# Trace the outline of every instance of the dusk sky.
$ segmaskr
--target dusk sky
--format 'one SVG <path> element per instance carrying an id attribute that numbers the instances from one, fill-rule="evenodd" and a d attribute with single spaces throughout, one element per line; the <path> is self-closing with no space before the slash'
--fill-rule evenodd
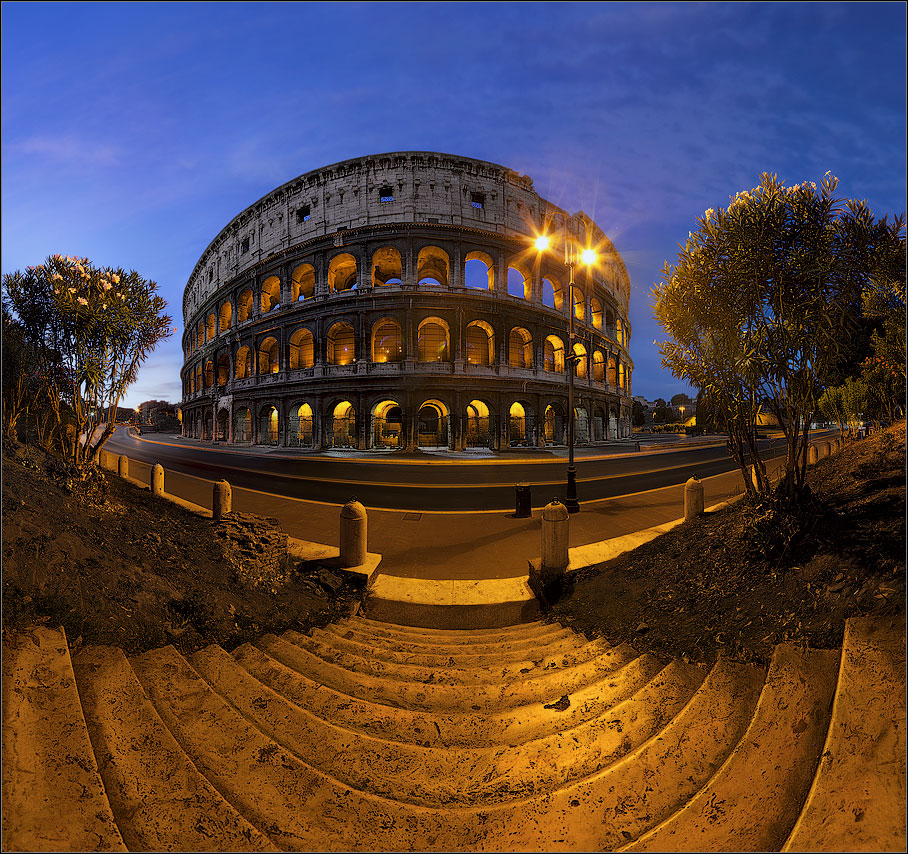
<path id="1" fill-rule="evenodd" d="M 584 209 L 604 229 L 624 258 L 631 280 L 633 394 L 653 398 L 690 390 L 662 369 L 655 344 L 664 335 L 651 316 L 650 291 L 706 208 L 725 206 L 736 192 L 756 186 L 761 172 L 776 172 L 786 183 L 819 182 L 828 169 L 840 179 L 840 195 L 867 199 L 875 215 L 898 214 L 906 209 L 906 5 L 902 3 L 230 3 L 4 3 L 2 7 L 2 272 L 40 263 L 51 253 L 87 256 L 96 264 L 128 267 L 159 283 L 179 332 L 156 349 L 122 403 L 129 407 L 151 398 L 179 401 L 183 288 L 198 258 L 227 221 L 267 192 L 302 173 L 352 157 L 399 150 L 437 151 L 492 161 L 531 176 L 540 195 L 572 212 Z"/>

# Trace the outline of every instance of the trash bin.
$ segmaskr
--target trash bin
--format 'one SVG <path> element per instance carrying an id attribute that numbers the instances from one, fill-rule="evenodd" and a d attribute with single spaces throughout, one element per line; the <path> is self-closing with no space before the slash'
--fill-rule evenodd
<path id="1" fill-rule="evenodd" d="M 515 485 L 516 503 L 515 517 L 520 518 L 531 517 L 531 488 L 529 484 L 523 483 L 519 483 Z"/>

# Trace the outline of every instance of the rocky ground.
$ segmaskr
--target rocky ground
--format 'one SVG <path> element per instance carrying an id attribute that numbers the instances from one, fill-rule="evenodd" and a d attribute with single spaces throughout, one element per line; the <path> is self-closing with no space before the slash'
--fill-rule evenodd
<path id="1" fill-rule="evenodd" d="M 111 644 L 123 647 L 131 654 L 170 643 L 187 653 L 213 642 L 230 649 L 267 631 L 302 630 L 345 616 L 359 600 L 359 591 L 346 577 L 322 568 L 291 564 L 273 568 L 265 579 L 249 571 L 249 555 L 268 556 L 275 546 L 274 526 L 266 520 L 242 517 L 228 531 L 107 473 L 96 488 L 84 489 L 74 485 L 57 459 L 32 446 L 4 446 L 2 506 L 3 624 L 5 632 L 37 621 L 64 626 L 71 644 Z"/>
<path id="2" fill-rule="evenodd" d="M 578 573 L 573 583 L 547 616 L 592 637 L 603 636 L 611 643 L 628 642 L 639 651 L 650 651 L 662 657 L 682 656 L 697 662 L 712 662 L 719 652 L 744 661 L 766 661 L 777 642 L 792 641 L 821 649 L 840 646 L 846 618 L 857 615 L 905 614 L 905 528 L 906 428 L 905 421 L 863 440 L 848 443 L 840 454 L 824 458 L 808 470 L 808 482 L 819 511 L 806 534 L 786 548 L 789 531 L 769 514 L 755 514 L 743 499 L 726 510 L 694 520 L 628 554 Z"/>

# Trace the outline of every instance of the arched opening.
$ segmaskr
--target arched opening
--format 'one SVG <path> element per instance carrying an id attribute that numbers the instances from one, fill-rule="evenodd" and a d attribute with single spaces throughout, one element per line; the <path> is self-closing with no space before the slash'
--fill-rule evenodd
<path id="1" fill-rule="evenodd" d="M 546 338 L 544 345 L 544 369 L 546 372 L 559 373 L 564 373 L 564 347 L 561 339 L 553 335 L 551 335 Z"/>
<path id="2" fill-rule="evenodd" d="M 377 363 L 398 362 L 402 360 L 402 332 L 399 323 L 390 319 L 386 319 L 377 322 L 373 327 L 372 338 L 372 361 Z"/>
<path id="3" fill-rule="evenodd" d="M 288 418 L 288 431 L 287 442 L 290 447 L 313 447 L 314 443 L 313 416 L 313 410 L 309 404 L 304 403 L 291 406 Z"/>
<path id="4" fill-rule="evenodd" d="M 253 303 L 253 293 L 251 289 L 247 289 L 241 292 L 237 300 L 237 318 L 239 324 L 247 321 L 251 318 Z"/>
<path id="5" fill-rule="evenodd" d="M 614 440 L 618 438 L 618 414 L 617 409 L 613 406 L 609 406 L 608 415 L 608 437 L 610 440 Z"/>
<path id="6" fill-rule="evenodd" d="M 514 368 L 533 369 L 533 346 L 532 337 L 527 329 L 520 327 L 516 327 L 510 331 L 509 340 L 509 366 Z"/>
<path id="7" fill-rule="evenodd" d="M 624 346 L 623 335 L 623 329 L 622 322 L 620 317 L 616 316 L 616 340 L 620 345 Z"/>
<path id="8" fill-rule="evenodd" d="M 398 285 L 402 283 L 402 264 L 400 252 L 394 247 L 387 246 L 377 249 L 372 256 L 372 287 L 379 287 L 389 285 Z"/>
<path id="9" fill-rule="evenodd" d="M 465 287 L 471 289 L 494 290 L 494 265 L 491 256 L 481 251 L 473 251 L 466 254 L 464 268 L 464 279 Z"/>
<path id="10" fill-rule="evenodd" d="M 530 447 L 533 443 L 532 432 L 533 428 L 530 405 L 515 400 L 511 405 L 509 411 L 509 444 L 513 447 Z"/>
<path id="11" fill-rule="evenodd" d="M 206 322 L 206 341 L 210 341 L 214 339 L 217 329 L 217 319 L 215 313 L 213 312 L 208 315 Z"/>
<path id="12" fill-rule="evenodd" d="M 593 354 L 593 380 L 597 383 L 604 383 L 605 377 L 605 367 L 604 358 L 602 352 L 596 349 Z"/>
<path id="13" fill-rule="evenodd" d="M 295 302 L 313 297 L 315 292 L 315 271 L 313 266 L 307 263 L 303 263 L 294 268 L 291 275 L 291 301 Z"/>
<path id="14" fill-rule="evenodd" d="M 417 262 L 417 284 L 433 284 L 447 287 L 449 280 L 449 258 L 446 252 L 438 247 L 432 246 L 426 246 L 419 251 Z"/>
<path id="15" fill-rule="evenodd" d="M 583 291 L 575 285 L 573 291 L 573 306 L 574 318 L 581 322 L 585 320 L 585 295 Z"/>
<path id="16" fill-rule="evenodd" d="M 466 357 L 467 364 L 481 366 L 490 366 L 495 362 L 494 349 L 494 334 L 490 325 L 484 321 L 473 321 L 468 324 L 465 335 L 466 341 Z"/>
<path id="17" fill-rule="evenodd" d="M 528 272 L 523 271 L 516 266 L 509 266 L 507 272 L 507 292 L 511 296 L 530 300 L 532 293 L 531 279 Z"/>
<path id="18" fill-rule="evenodd" d="M 423 403 L 418 412 L 418 420 L 417 441 L 418 447 L 440 448 L 448 446 L 448 410 L 443 402 L 436 400 L 430 400 Z"/>
<path id="19" fill-rule="evenodd" d="M 443 362 L 449 360 L 449 336 L 447 324 L 439 318 L 426 318 L 419 324 L 417 336 L 417 360 L 421 362 Z"/>
<path id="20" fill-rule="evenodd" d="M 594 410 L 593 419 L 593 440 L 598 442 L 605 440 L 605 428 L 606 430 L 604 410 L 600 407 L 596 407 Z"/>
<path id="21" fill-rule="evenodd" d="M 217 415 L 215 440 L 219 442 L 227 442 L 229 439 L 229 413 L 227 409 L 220 409 Z"/>
<path id="22" fill-rule="evenodd" d="M 196 365 L 195 372 L 195 385 L 196 391 L 202 391 L 202 367 L 201 363 Z"/>
<path id="23" fill-rule="evenodd" d="M 267 404 L 260 412 L 259 433 L 258 444 L 271 445 L 277 445 L 279 440 L 279 418 L 277 409 L 273 406 Z"/>
<path id="24" fill-rule="evenodd" d="M 196 337 L 197 347 L 201 347 L 204 343 L 204 327 L 202 321 L 199 321 L 196 330 Z"/>
<path id="25" fill-rule="evenodd" d="M 625 368 L 623 363 L 619 361 L 618 368 L 618 387 L 623 390 L 625 386 Z"/>
<path id="26" fill-rule="evenodd" d="M 204 388 L 211 388 L 214 384 L 214 366 L 211 360 L 205 362 L 204 373 Z"/>
<path id="27" fill-rule="evenodd" d="M 279 307 L 280 303 L 280 295 L 281 286 L 280 279 L 276 276 L 269 276 L 262 282 L 261 289 L 261 313 L 264 314 Z"/>
<path id="28" fill-rule="evenodd" d="M 601 331 L 603 322 L 603 311 L 601 301 L 595 296 L 590 299 L 590 312 L 592 325 L 597 329 Z"/>
<path id="29" fill-rule="evenodd" d="M 252 441 L 252 428 L 251 413 L 248 408 L 242 407 L 236 411 L 234 419 L 234 442 L 239 443 L 248 443 Z"/>
<path id="30" fill-rule="evenodd" d="M 617 364 L 614 356 L 609 354 L 608 363 L 608 383 L 612 386 L 617 386 Z"/>
<path id="31" fill-rule="evenodd" d="M 258 375 L 277 374 L 280 370 L 279 359 L 279 346 L 277 340 L 273 337 L 269 336 L 260 343 L 258 351 Z"/>
<path id="32" fill-rule="evenodd" d="M 543 305 L 561 312 L 563 305 L 563 289 L 559 280 L 551 274 L 542 279 L 542 297 Z"/>
<path id="33" fill-rule="evenodd" d="M 357 269 L 355 257 L 348 253 L 342 253 L 333 257 L 329 263 L 327 281 L 329 292 L 333 293 L 357 289 Z"/>
<path id="34" fill-rule="evenodd" d="M 301 328 L 294 331 L 289 340 L 289 370 L 309 369 L 314 365 L 314 337 L 311 331 L 305 328 Z"/>
<path id="35" fill-rule="evenodd" d="M 573 346 L 574 364 L 574 375 L 578 378 L 586 378 L 587 374 L 587 352 L 585 346 L 578 342 Z"/>
<path id="36" fill-rule="evenodd" d="M 327 364 L 342 365 L 352 364 L 355 359 L 355 337 L 352 325 L 345 322 L 340 322 L 333 325 L 329 331 L 327 341 Z"/>
<path id="37" fill-rule="evenodd" d="M 466 420 L 464 434 L 464 445 L 468 448 L 494 448 L 494 433 L 489 406 L 483 401 L 474 398 L 466 407 Z"/>
<path id="38" fill-rule="evenodd" d="M 356 434 L 355 409 L 350 401 L 343 401 L 335 406 L 332 415 L 332 425 L 331 444 L 333 448 L 341 448 L 356 449 Z"/>
<path id="39" fill-rule="evenodd" d="M 565 437 L 565 420 L 563 412 L 559 404 L 552 404 L 546 407 L 544 415 L 544 430 L 545 440 L 546 444 L 562 445 L 566 444 Z"/>
<path id="40" fill-rule="evenodd" d="M 219 327 L 222 332 L 230 328 L 232 317 L 232 307 L 230 301 L 225 301 L 221 306 L 219 312 Z"/>
<path id="41" fill-rule="evenodd" d="M 249 346 L 242 346 L 237 350 L 236 363 L 236 379 L 244 379 L 251 376 L 251 352 Z"/>
<path id="42" fill-rule="evenodd" d="M 605 334 L 614 339 L 615 337 L 615 314 L 610 310 L 606 308 L 605 315 Z"/>
<path id="43" fill-rule="evenodd" d="M 224 387 L 228 383 L 230 374 L 230 363 L 229 354 L 223 353 L 218 357 L 217 370 L 217 385 L 220 387 Z"/>
<path id="44" fill-rule="evenodd" d="M 372 412 L 372 447 L 378 449 L 390 449 L 402 447 L 403 441 L 402 435 L 403 431 L 403 416 L 401 408 L 395 400 L 386 400 L 374 405 Z"/>
<path id="45" fill-rule="evenodd" d="M 214 437 L 213 426 L 214 428 L 214 417 L 210 409 L 204 413 L 203 420 L 203 424 L 201 438 L 204 440 L 212 440 Z"/>

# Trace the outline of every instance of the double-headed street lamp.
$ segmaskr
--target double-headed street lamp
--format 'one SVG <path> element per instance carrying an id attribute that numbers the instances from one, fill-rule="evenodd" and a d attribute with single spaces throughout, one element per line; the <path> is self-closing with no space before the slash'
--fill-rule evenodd
<path id="1" fill-rule="evenodd" d="M 574 409 L 574 378 L 576 365 L 583 357 L 575 353 L 574 330 L 574 322 L 575 306 L 573 293 L 574 289 L 574 267 L 578 259 L 578 246 L 564 230 L 564 263 L 569 269 L 569 350 L 566 358 L 568 377 L 568 438 L 569 458 L 567 472 L 567 481 L 565 505 L 569 513 L 577 513 L 580 508 L 577 496 L 576 471 L 574 463 L 575 426 Z M 588 271 L 597 258 L 595 251 L 588 247 L 580 250 L 579 258 L 586 266 Z M 542 252 L 550 248 L 550 237 L 541 234 L 535 241 L 536 250 Z"/>

